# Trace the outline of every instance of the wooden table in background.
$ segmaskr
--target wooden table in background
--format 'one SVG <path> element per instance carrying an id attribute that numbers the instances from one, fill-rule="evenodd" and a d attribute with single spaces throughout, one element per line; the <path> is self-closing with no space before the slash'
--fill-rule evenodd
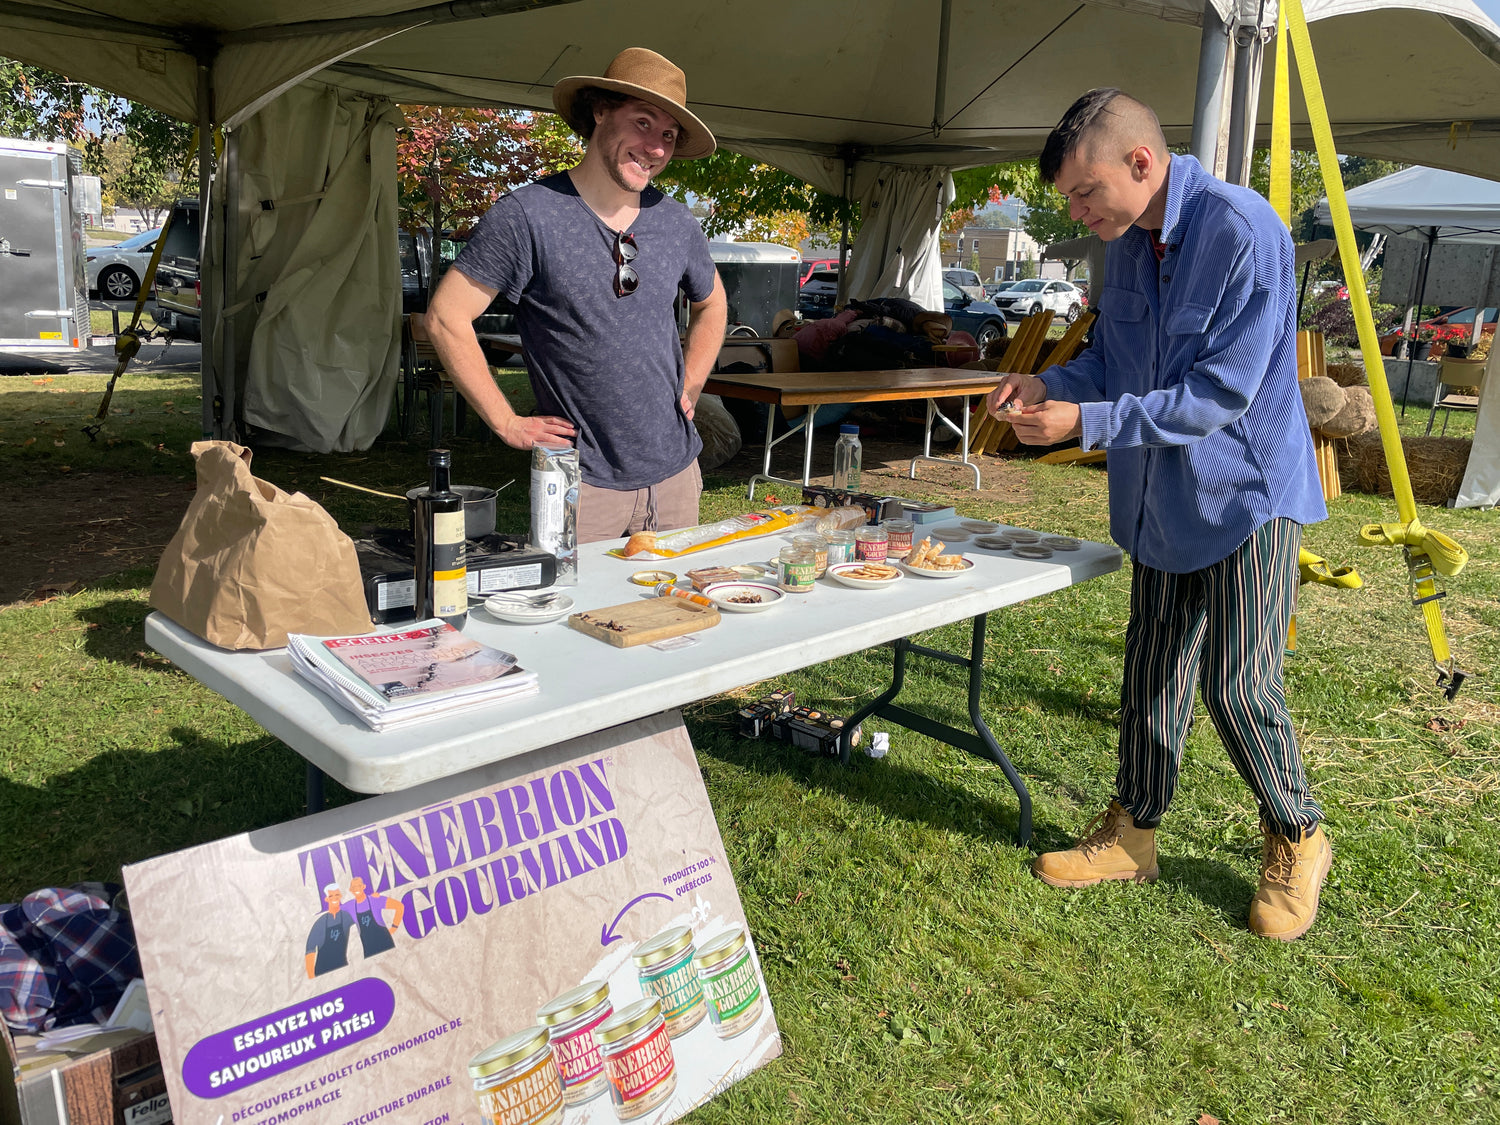
<path id="1" fill-rule="evenodd" d="M 912 459 L 908 476 L 915 480 L 917 463 L 925 461 L 966 465 L 974 474 L 974 488 L 981 487 L 980 468 L 969 459 L 969 397 L 989 394 L 1004 377 L 993 372 L 946 368 L 920 368 L 878 371 L 801 372 L 710 375 L 705 392 L 774 406 L 806 406 L 807 412 L 800 421 L 804 439 L 804 472 L 801 484 L 809 483 L 816 410 L 823 404 L 927 400 L 926 431 L 923 454 Z M 763 471 L 751 478 L 747 495 L 753 500 L 756 486 L 761 481 L 796 486 L 798 482 L 770 474 L 772 447 L 796 433 L 796 427 L 779 437 L 773 437 L 776 409 L 768 411 Z M 934 457 L 931 452 L 931 424 L 936 417 L 961 438 L 961 458 Z M 966 400 L 958 424 L 937 410 L 935 399 L 962 396 Z"/>

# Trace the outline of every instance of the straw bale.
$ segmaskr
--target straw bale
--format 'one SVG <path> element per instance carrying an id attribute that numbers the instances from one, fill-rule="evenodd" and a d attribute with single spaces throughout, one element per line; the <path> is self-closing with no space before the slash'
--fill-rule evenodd
<path id="1" fill-rule="evenodd" d="M 1345 396 L 1344 389 L 1327 376 L 1314 376 L 1300 381 L 1299 385 L 1309 425 L 1313 430 L 1319 430 L 1329 421 L 1337 415 L 1344 405 Z"/>
<path id="2" fill-rule="evenodd" d="M 1344 387 L 1345 405 L 1333 418 L 1320 427 L 1320 432 L 1329 438 L 1347 438 L 1374 429 L 1377 421 L 1371 393 L 1368 387 L 1355 385 Z"/>
<path id="3" fill-rule="evenodd" d="M 1336 364 L 1328 364 L 1326 370 L 1327 376 L 1343 387 L 1368 384 L 1365 369 L 1361 363 L 1340 363 Z"/>
<path id="4" fill-rule="evenodd" d="M 1458 494 L 1472 446 L 1471 439 L 1411 436 L 1401 439 L 1415 500 L 1422 504 L 1443 505 Z M 1379 431 L 1371 431 L 1337 442 L 1340 474 L 1346 491 L 1387 496 L 1393 495 Z"/>

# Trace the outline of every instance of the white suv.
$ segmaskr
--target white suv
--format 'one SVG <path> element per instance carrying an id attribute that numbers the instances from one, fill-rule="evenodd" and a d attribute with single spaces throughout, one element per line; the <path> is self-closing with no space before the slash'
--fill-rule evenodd
<path id="1" fill-rule="evenodd" d="M 1070 323 L 1075 320 L 1087 303 L 1084 293 L 1070 282 L 1054 280 L 1031 279 L 1018 282 L 995 296 L 994 303 L 1008 319 L 1018 320 L 1047 308 Z"/>

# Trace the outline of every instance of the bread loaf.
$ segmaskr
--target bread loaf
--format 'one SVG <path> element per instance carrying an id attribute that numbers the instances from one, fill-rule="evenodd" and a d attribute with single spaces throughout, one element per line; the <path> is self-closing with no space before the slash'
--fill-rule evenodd
<path id="1" fill-rule="evenodd" d="M 654 551 L 657 545 L 657 538 L 654 532 L 642 531 L 632 535 L 622 550 L 622 555 L 628 558 L 642 553 Z"/>

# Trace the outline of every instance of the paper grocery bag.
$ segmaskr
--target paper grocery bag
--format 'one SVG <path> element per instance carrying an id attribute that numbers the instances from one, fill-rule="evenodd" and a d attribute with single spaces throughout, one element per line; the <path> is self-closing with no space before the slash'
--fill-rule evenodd
<path id="1" fill-rule="evenodd" d="M 265 649 L 285 646 L 289 632 L 329 635 L 363 634 L 373 630 L 354 545 L 322 507 L 302 493 L 288 493 L 251 475 L 251 450 L 227 441 L 202 441 L 191 446 L 197 469 L 197 490 L 178 531 L 165 549 L 150 591 L 150 605 L 181 626 L 216 645 L 230 649 Z"/>

